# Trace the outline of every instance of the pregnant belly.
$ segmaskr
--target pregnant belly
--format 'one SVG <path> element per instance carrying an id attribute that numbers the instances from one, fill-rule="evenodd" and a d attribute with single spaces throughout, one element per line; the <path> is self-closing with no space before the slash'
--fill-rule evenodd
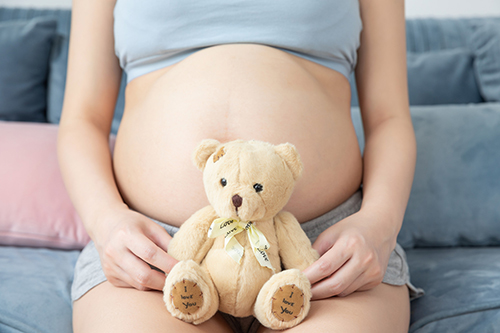
<path id="1" fill-rule="evenodd" d="M 304 165 L 304 173 L 285 209 L 291 212 L 302 222 L 323 214 L 349 197 L 361 184 L 361 157 L 350 115 L 350 89 L 348 81 L 339 73 L 273 48 L 255 44 L 227 44 L 204 49 L 167 68 L 135 79 L 127 86 L 125 112 L 119 129 L 113 158 L 116 181 L 123 198 L 129 207 L 158 220 L 178 226 L 197 210 L 208 204 L 202 182 L 202 173 L 191 163 L 191 154 L 202 139 L 213 138 L 222 142 L 238 139 L 251 139 L 267 141 L 275 144 L 290 142 L 297 147 Z"/>

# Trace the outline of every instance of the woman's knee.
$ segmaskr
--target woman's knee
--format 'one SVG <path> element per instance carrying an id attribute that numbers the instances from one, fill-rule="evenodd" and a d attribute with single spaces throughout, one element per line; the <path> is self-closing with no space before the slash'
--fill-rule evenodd
<path id="1" fill-rule="evenodd" d="M 131 288 L 116 288 L 108 282 L 104 282 L 91 290 L 73 304 L 73 327 L 75 333 L 84 332 L 183 332 L 231 332 L 222 316 L 217 315 L 208 321 L 198 326 L 185 323 L 171 316 L 164 305 L 162 292 L 156 291 L 141 291 Z"/>
<path id="2" fill-rule="evenodd" d="M 376 287 L 367 291 L 357 291 L 345 297 L 333 297 L 325 300 L 313 301 L 311 304 L 311 310 L 306 318 L 302 323 L 287 331 L 292 332 L 302 332 L 314 329 L 323 332 L 408 332 L 410 317 L 410 303 L 407 285 L 399 286 L 390 285 L 383 283 Z M 271 332 L 262 327 L 259 333 L 266 332 Z"/>

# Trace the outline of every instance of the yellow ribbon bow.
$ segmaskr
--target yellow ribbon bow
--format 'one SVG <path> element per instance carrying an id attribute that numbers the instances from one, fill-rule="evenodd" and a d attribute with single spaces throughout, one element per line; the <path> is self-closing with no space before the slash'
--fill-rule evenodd
<path id="1" fill-rule="evenodd" d="M 274 271 L 266 252 L 270 245 L 262 232 L 256 228 L 254 224 L 250 221 L 246 222 L 227 218 L 219 218 L 214 220 L 209 229 L 208 233 L 208 237 L 215 238 L 221 235 L 225 235 L 225 242 L 224 247 L 229 256 L 239 264 L 244 253 L 244 249 L 234 236 L 246 230 L 251 245 L 256 258 L 261 266 L 266 267 Z"/>

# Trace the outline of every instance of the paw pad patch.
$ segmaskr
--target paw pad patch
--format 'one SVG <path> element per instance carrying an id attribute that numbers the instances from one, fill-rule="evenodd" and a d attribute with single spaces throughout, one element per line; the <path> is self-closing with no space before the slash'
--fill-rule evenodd
<path id="1" fill-rule="evenodd" d="M 298 317 L 304 307 L 304 295 L 301 289 L 293 284 L 291 285 L 286 285 L 279 288 L 274 295 L 272 299 L 272 313 L 278 320 L 287 322 L 292 320 Z"/>
<path id="2" fill-rule="evenodd" d="M 224 147 L 221 147 L 218 151 L 213 157 L 213 161 L 214 163 L 218 161 L 221 157 L 225 155 Z"/>
<path id="3" fill-rule="evenodd" d="M 185 314 L 191 315 L 195 313 L 202 307 L 203 303 L 203 294 L 199 286 L 195 283 L 191 281 L 187 280 L 183 280 L 176 283 L 171 291 L 171 299 L 176 309 Z"/>

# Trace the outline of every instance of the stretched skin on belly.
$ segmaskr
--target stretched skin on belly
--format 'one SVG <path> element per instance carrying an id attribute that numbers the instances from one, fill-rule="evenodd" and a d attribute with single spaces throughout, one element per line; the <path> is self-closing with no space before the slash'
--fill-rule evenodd
<path id="1" fill-rule="evenodd" d="M 190 161 L 191 153 L 202 139 L 213 138 L 223 142 L 239 138 L 263 140 L 276 144 L 290 141 L 300 150 L 305 171 L 285 209 L 294 214 L 301 223 L 327 212 L 342 202 L 358 189 L 361 182 L 361 156 L 350 114 L 350 85 L 341 74 L 273 48 L 255 44 L 231 44 L 208 48 L 194 54 L 160 73 L 147 74 L 132 81 L 127 88 L 125 111 L 117 138 L 114 156 L 114 168 L 117 184 L 124 200 L 130 207 L 158 220 L 178 226 L 197 210 L 208 204 L 200 175 Z"/>

